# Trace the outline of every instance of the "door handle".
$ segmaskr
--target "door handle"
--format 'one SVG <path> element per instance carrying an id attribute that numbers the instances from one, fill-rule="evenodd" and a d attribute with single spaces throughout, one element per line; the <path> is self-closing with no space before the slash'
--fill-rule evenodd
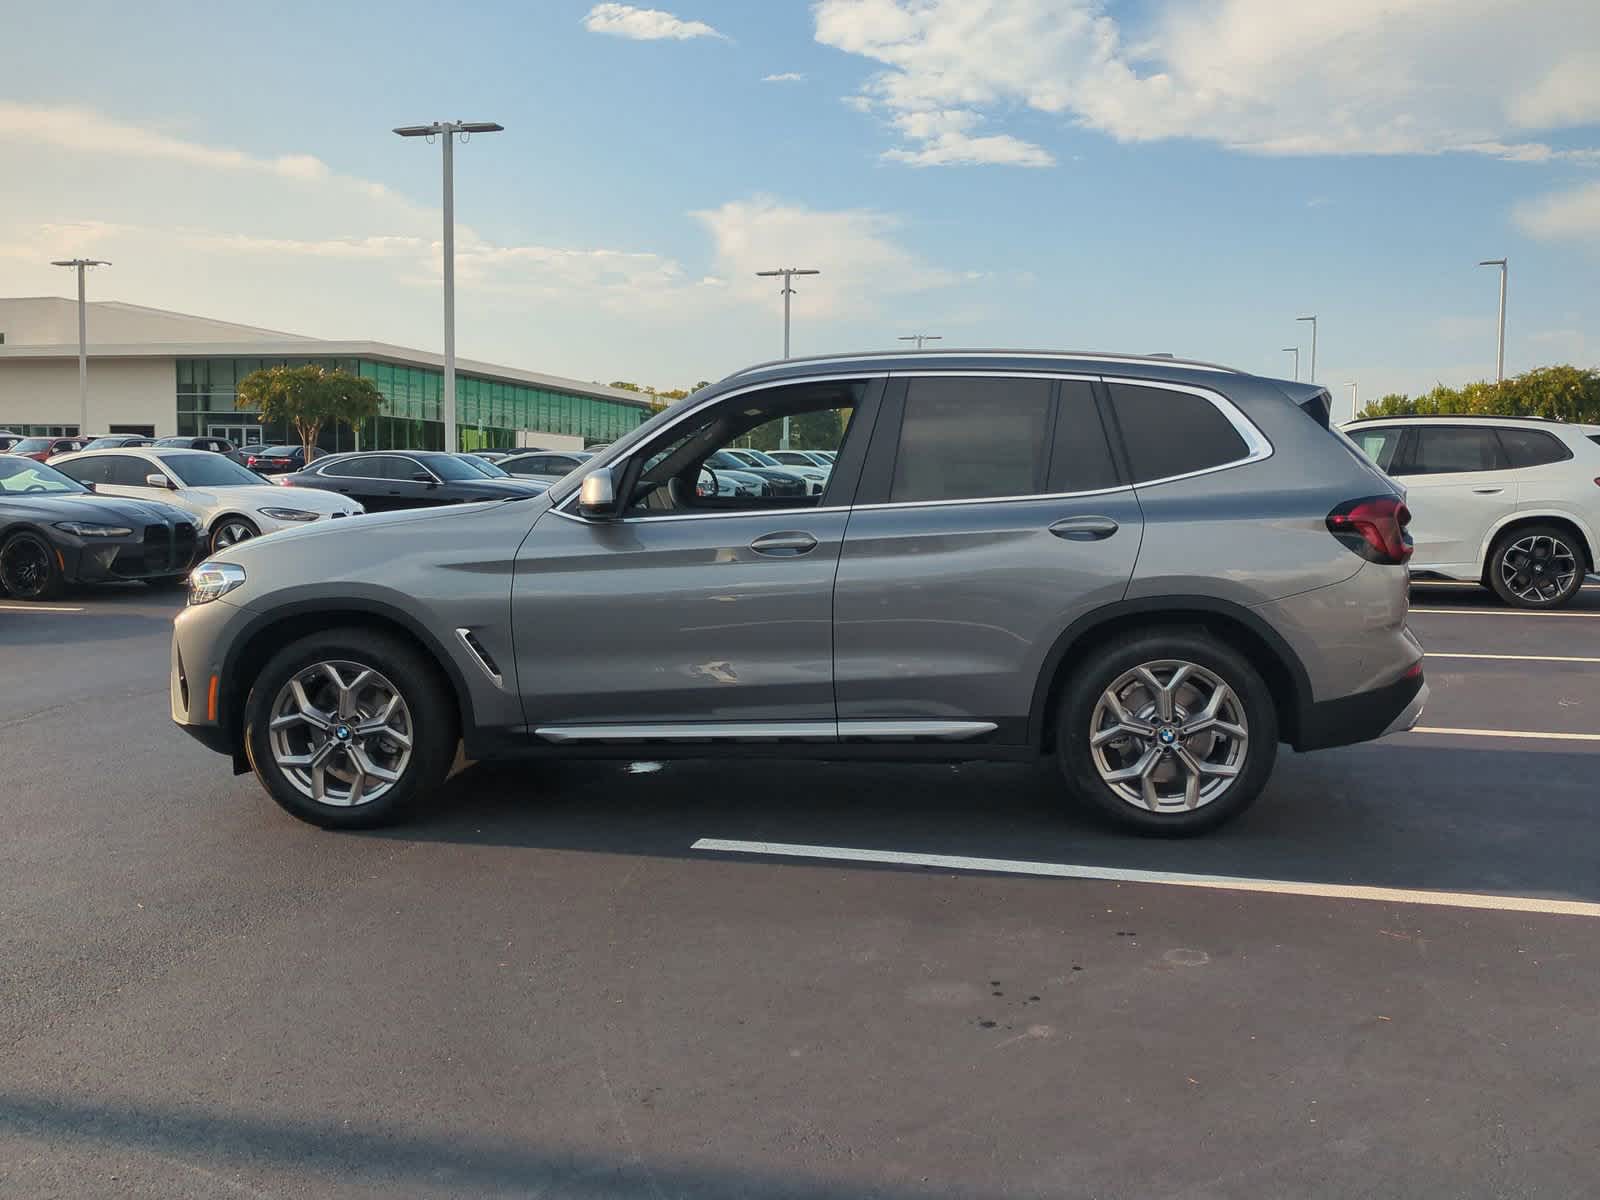
<path id="1" fill-rule="evenodd" d="M 817 539 L 808 533 L 801 531 L 785 531 L 765 535 L 751 543 L 750 548 L 757 553 L 770 556 L 798 556 L 808 553 L 818 545 Z"/>
<path id="2" fill-rule="evenodd" d="M 1504 489 L 1502 486 L 1483 486 L 1472 488 L 1472 493 L 1480 495 L 1497 495 L 1503 493 Z"/>
<path id="3" fill-rule="evenodd" d="M 1092 541 L 1103 540 L 1115 534 L 1121 526 L 1111 518 L 1100 516 L 1078 516 L 1065 518 L 1055 522 L 1048 527 L 1050 533 L 1063 539 L 1075 541 Z"/>

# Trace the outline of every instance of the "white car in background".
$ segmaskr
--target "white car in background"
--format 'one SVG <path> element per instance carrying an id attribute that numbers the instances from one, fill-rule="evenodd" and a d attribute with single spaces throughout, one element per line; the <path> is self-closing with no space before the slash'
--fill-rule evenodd
<path id="1" fill-rule="evenodd" d="M 805 482 L 807 494 L 820 495 L 825 488 L 831 472 L 810 464 L 801 465 L 782 462 L 765 452 L 749 448 L 728 447 L 722 452 L 753 468 L 769 470 L 782 470 L 799 477 Z"/>
<path id="2" fill-rule="evenodd" d="M 1414 541 L 1411 572 L 1485 585 L 1515 608 L 1546 609 L 1564 606 L 1575 600 L 1600 548 L 1600 433 L 1589 427 L 1534 418 L 1442 415 L 1370 418 L 1344 424 L 1342 432 L 1381 469 L 1403 485 L 1412 518 L 1409 531 Z"/>
<path id="3" fill-rule="evenodd" d="M 834 463 L 820 452 L 793 449 L 785 450 L 781 449 L 763 452 L 769 457 L 775 460 L 782 466 L 794 466 L 820 469 L 831 472 Z"/>
<path id="4" fill-rule="evenodd" d="M 200 450 L 152 447 L 79 452 L 58 458 L 49 464 L 101 494 L 164 502 L 194 514 L 211 553 L 259 535 L 320 520 L 349 517 L 366 511 L 360 503 L 332 491 L 276 486 L 217 452 Z"/>

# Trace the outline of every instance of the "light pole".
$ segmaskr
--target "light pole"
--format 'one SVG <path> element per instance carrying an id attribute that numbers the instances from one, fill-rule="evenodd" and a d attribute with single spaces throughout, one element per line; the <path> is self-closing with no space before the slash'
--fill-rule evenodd
<path id="1" fill-rule="evenodd" d="M 1298 373 L 1299 365 L 1299 346 L 1293 347 L 1283 348 L 1283 352 L 1294 354 L 1294 380 L 1298 381 L 1299 377 Z"/>
<path id="2" fill-rule="evenodd" d="M 86 324 L 86 297 L 85 274 L 87 268 L 112 265 L 109 261 L 78 258 L 71 260 L 53 260 L 51 265 L 76 269 L 77 278 L 78 316 L 80 419 L 78 432 L 82 436 L 88 432 L 87 379 Z"/>
<path id="3" fill-rule="evenodd" d="M 1301 322 L 1310 321 L 1312 334 L 1311 343 L 1311 350 L 1308 380 L 1314 383 L 1316 379 L 1317 341 L 1317 323 L 1318 319 L 1316 315 L 1297 317 L 1296 320 Z"/>
<path id="4" fill-rule="evenodd" d="M 458 120 L 395 128 L 393 132 L 403 137 L 440 137 L 443 155 L 443 272 L 444 294 L 444 363 L 442 387 L 442 399 L 445 433 L 444 450 L 453 454 L 457 449 L 455 374 L 453 148 L 455 136 L 503 131 L 504 126 L 493 122 L 467 122 Z"/>
<path id="5" fill-rule="evenodd" d="M 1351 414 L 1353 420 L 1357 415 L 1358 411 L 1358 384 L 1354 381 L 1350 381 L 1347 386 L 1351 389 Z"/>
<path id="6" fill-rule="evenodd" d="M 1484 266 L 1498 266 L 1500 273 L 1499 304 L 1497 350 L 1497 372 L 1496 377 L 1497 385 L 1503 382 L 1506 304 L 1508 264 L 1506 257 L 1494 260 L 1483 260 L 1477 265 Z"/>
<path id="7" fill-rule="evenodd" d="M 791 298 L 794 293 L 792 278 L 797 275 L 820 275 L 820 269 L 780 268 L 756 272 L 757 277 L 782 277 L 784 281 L 782 292 L 784 299 L 784 320 L 783 357 L 786 361 L 790 356 L 790 336 Z M 790 417 L 784 416 L 780 448 L 789 449 Z"/>
<path id="8" fill-rule="evenodd" d="M 917 350 L 923 350 L 925 342 L 942 340 L 942 335 L 913 334 L 913 335 L 901 335 L 897 340 L 915 341 Z"/>

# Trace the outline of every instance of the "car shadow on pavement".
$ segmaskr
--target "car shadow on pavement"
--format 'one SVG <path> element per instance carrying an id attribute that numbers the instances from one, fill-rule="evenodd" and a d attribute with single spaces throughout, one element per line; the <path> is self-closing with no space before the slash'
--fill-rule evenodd
<path id="1" fill-rule="evenodd" d="M 152 1155 L 213 1170 L 288 1174 L 288 1182 L 320 1192 L 331 1180 L 392 1187 L 395 1195 L 541 1195 L 618 1200 L 636 1197 L 718 1200 L 746 1197 L 791 1197 L 795 1200 L 918 1200 L 951 1194 L 914 1187 L 809 1180 L 790 1168 L 780 1174 L 707 1164 L 656 1162 L 630 1155 L 489 1141 L 456 1132 L 419 1137 L 406 1130 L 382 1128 L 358 1121 L 321 1122 L 192 1110 L 169 1105 L 133 1105 L 0 1093 L 0 1138 L 28 1138 L 52 1146 L 79 1146 L 98 1154 Z M 260 1194 L 241 1185 L 240 1193 Z"/>
<path id="2" fill-rule="evenodd" d="M 1406 738 L 1304 756 L 1284 751 L 1267 792 L 1245 816 L 1209 836 L 1184 840 L 1148 839 L 1125 834 L 1060 796 L 1049 767 L 990 764 L 871 764 L 804 761 L 670 760 L 642 774 L 619 762 L 477 764 L 459 772 L 412 822 L 374 837 L 690 858 L 705 854 L 690 847 L 701 838 L 833 846 L 1330 883 L 1600 900 L 1600 826 L 1593 821 L 1593 779 L 1600 756 L 1532 746 L 1511 751 L 1475 749 Z M 867 870 L 924 869 L 868 864 L 839 864 Z"/>

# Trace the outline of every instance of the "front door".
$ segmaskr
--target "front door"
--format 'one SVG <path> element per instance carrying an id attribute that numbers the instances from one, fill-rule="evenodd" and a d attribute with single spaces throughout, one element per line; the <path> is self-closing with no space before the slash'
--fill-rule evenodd
<path id="1" fill-rule="evenodd" d="M 207 436 L 227 440 L 237 447 L 263 444 L 261 425 L 252 423 L 247 425 L 225 425 L 213 424 L 208 427 Z"/>
<path id="2" fill-rule="evenodd" d="M 1405 484 L 1412 519 L 1409 529 L 1415 545 L 1412 569 L 1437 569 L 1456 574 L 1474 574 L 1478 569 L 1478 556 L 1486 534 L 1496 523 L 1516 510 L 1518 498 L 1516 478 L 1492 427 L 1428 423 L 1414 425 L 1391 473 Z"/>
<path id="3" fill-rule="evenodd" d="M 543 515 L 518 553 L 513 588 L 513 622 L 526 721 L 546 741 L 790 739 L 832 741 L 835 735 L 832 622 L 833 584 L 849 514 L 842 500 L 854 481 L 835 471 L 839 489 L 823 496 L 780 496 L 718 486 L 702 465 L 711 454 L 741 436 L 772 442 L 785 414 L 824 449 L 835 449 L 857 422 L 869 384 L 843 381 L 751 390 L 696 410 L 664 430 L 616 469 L 627 499 L 615 520 L 586 519 L 569 499 Z"/>
<path id="4" fill-rule="evenodd" d="M 841 556 L 834 602 L 836 687 L 841 736 L 875 737 L 897 725 L 939 736 L 979 736 L 1003 743 L 1023 741 L 1046 652 L 1074 619 L 1095 608 L 1124 598 L 1143 534 L 1139 500 L 1118 474 L 1102 424 L 1093 380 L 946 374 L 914 377 L 890 387 Z"/>

